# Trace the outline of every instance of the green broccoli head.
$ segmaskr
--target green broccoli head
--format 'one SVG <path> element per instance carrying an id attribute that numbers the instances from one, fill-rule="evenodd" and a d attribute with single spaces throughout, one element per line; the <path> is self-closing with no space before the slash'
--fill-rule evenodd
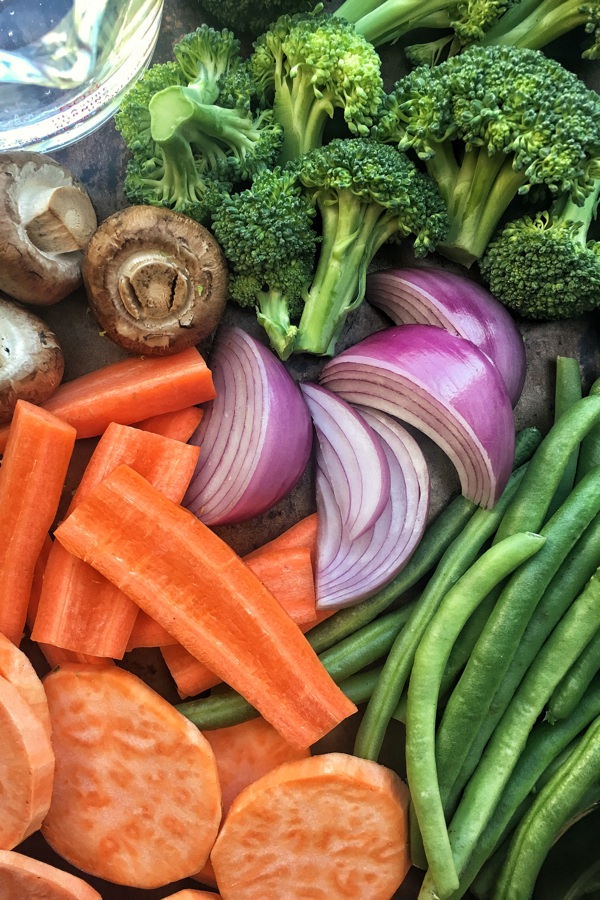
<path id="1" fill-rule="evenodd" d="M 204 24 L 193 32 L 186 35 L 173 48 L 175 57 L 184 76 L 186 84 L 195 87 L 200 103 L 215 103 L 220 93 L 220 82 L 222 78 L 242 65 L 240 42 L 229 29 L 216 30 Z"/>
<path id="2" fill-rule="evenodd" d="M 357 308 L 364 299 L 367 269 L 377 251 L 387 241 L 400 239 L 412 234 L 414 254 L 421 256 L 433 249 L 445 235 L 448 222 L 443 202 L 435 185 L 427 175 L 419 171 L 407 156 L 395 148 L 368 138 L 334 139 L 324 147 L 315 149 L 291 164 L 291 170 L 320 213 L 322 237 L 317 266 L 300 321 L 295 350 L 331 356 L 349 312 Z"/>
<path id="3" fill-rule="evenodd" d="M 311 10 L 315 4 L 312 0 L 202 0 L 202 9 L 217 21 L 238 33 L 246 33 L 256 36 L 268 29 L 272 22 L 282 15 Z"/>
<path id="4" fill-rule="evenodd" d="M 185 78 L 179 65 L 175 62 L 168 62 L 149 67 L 125 94 L 121 101 L 120 106 L 114 117 L 115 126 L 122 136 L 128 148 L 133 151 L 140 151 L 146 148 L 153 149 L 153 142 L 151 134 L 151 119 L 149 109 L 149 103 L 154 94 L 168 87 L 185 84 Z"/>
<path id="5" fill-rule="evenodd" d="M 353 135 L 367 136 L 384 97 L 380 58 L 373 46 L 346 21 L 323 11 L 311 13 L 280 17 L 255 43 L 250 62 L 251 71 L 267 97 L 271 99 L 277 121 L 282 125 L 284 134 L 280 160 L 285 163 L 322 144 L 325 126 L 337 109 L 342 111 L 346 125 Z"/>
<path id="6" fill-rule="evenodd" d="M 289 173 L 277 168 L 258 175 L 249 188 L 237 194 L 223 197 L 213 216 L 212 229 L 225 254 L 231 268 L 230 295 L 241 307 L 256 307 L 258 321 L 267 333 L 274 349 L 283 360 L 292 352 L 296 329 L 295 324 L 302 310 L 304 293 L 311 277 L 318 237 L 313 227 L 315 209 Z"/>
<path id="7" fill-rule="evenodd" d="M 596 212 L 600 187 L 599 181 L 583 206 L 579 207 L 561 196 L 549 210 L 508 222 L 491 242 L 480 263 L 480 271 L 495 296 L 514 313 L 530 319 L 547 320 L 566 319 L 600 307 L 600 244 L 588 239 L 588 228 Z"/>

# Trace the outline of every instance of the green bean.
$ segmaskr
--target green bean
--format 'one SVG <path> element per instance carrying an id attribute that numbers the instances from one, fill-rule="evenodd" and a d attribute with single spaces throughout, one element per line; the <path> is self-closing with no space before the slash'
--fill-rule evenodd
<path id="1" fill-rule="evenodd" d="M 525 669 L 538 647 L 523 642 L 527 627 L 544 592 L 581 535 L 600 510 L 600 479 L 596 473 L 590 473 L 576 487 L 540 533 L 547 539 L 540 552 L 509 579 L 493 609 L 458 683 L 447 703 L 438 730 L 436 745 L 438 765 L 440 772 L 440 789 L 446 806 L 470 750 L 489 713 L 490 700 L 496 700 L 496 695 L 518 651 L 520 661 L 525 660 Z M 521 485 L 527 477 L 527 471 Z"/>
<path id="2" fill-rule="evenodd" d="M 445 595 L 435 615 L 427 627 L 416 651 L 408 692 L 406 739 L 407 778 L 429 866 L 428 872 L 441 896 L 450 893 L 459 886 L 437 782 L 435 747 L 436 708 L 442 674 L 452 646 L 465 622 L 476 607 L 501 580 L 543 546 L 545 538 L 534 534 L 520 534 L 490 548 L 478 558 Z"/>
<path id="3" fill-rule="evenodd" d="M 476 844 L 460 876 L 459 889 L 450 900 L 459 900 L 474 882 L 490 857 L 505 839 L 527 798 L 556 759 L 600 713 L 600 676 L 596 676 L 570 716 L 554 724 L 547 721 L 536 723 L 504 789 L 494 813 Z"/>
<path id="4" fill-rule="evenodd" d="M 552 720 L 561 720 L 569 716 L 580 700 L 592 680 L 600 670 L 600 627 L 593 637 L 558 685 L 550 699 L 547 714 Z"/>
<path id="5" fill-rule="evenodd" d="M 526 744 L 530 731 L 544 708 L 557 684 L 595 632 L 600 614 L 600 570 L 598 570 L 558 624 L 531 665 L 521 684 L 488 743 L 478 766 L 466 787 L 448 831 L 456 871 L 461 875 L 497 806 L 504 789 Z M 436 886 L 434 878 L 425 877 L 423 897 L 432 897 Z"/>
<path id="6" fill-rule="evenodd" d="M 590 430 L 600 423 L 600 395 L 588 395 L 571 406 L 552 427 L 537 449 L 528 467 L 526 475 L 498 530 L 497 541 L 512 533 L 526 531 L 538 532 L 541 527 L 568 460 Z"/>
<path id="7" fill-rule="evenodd" d="M 600 514 L 597 514 L 565 559 L 545 590 L 519 641 L 510 664 L 490 702 L 486 706 L 479 718 L 479 725 L 474 724 L 472 735 L 468 737 L 466 720 L 455 719 L 461 744 L 471 743 L 464 755 L 464 761 L 452 785 L 450 769 L 446 770 L 441 789 L 447 815 L 453 811 L 461 792 L 478 763 L 484 748 L 534 657 L 569 606 L 585 586 L 600 564 Z M 451 726 L 448 721 L 452 711 L 448 711 L 440 731 Z M 454 715 L 460 717 L 460 709 Z"/>
<path id="8" fill-rule="evenodd" d="M 333 679 L 339 683 L 384 656 L 389 650 L 398 632 L 405 624 L 414 606 L 414 601 L 401 608 L 391 612 L 370 623 L 333 647 L 318 656 Z M 178 704 L 176 708 L 191 721 L 203 730 L 215 729 L 239 723 L 258 716 L 258 712 L 238 693 L 232 690 L 226 690 L 220 693 Z"/>
<path id="9" fill-rule="evenodd" d="M 364 626 L 400 600 L 403 594 L 413 587 L 434 569 L 448 547 L 459 535 L 478 507 L 460 494 L 450 502 L 427 528 L 422 538 L 407 564 L 390 583 L 375 594 L 353 607 L 342 609 L 310 631 L 311 643 L 317 653 L 321 653 Z M 541 442 L 541 434 L 536 427 L 521 429 L 516 436 L 513 468 L 518 469 L 531 458 Z"/>
<path id="10" fill-rule="evenodd" d="M 420 597 L 406 626 L 394 644 L 385 662 L 381 678 L 366 708 L 358 730 L 353 752 L 356 756 L 377 760 L 386 730 L 393 713 L 398 704 L 408 679 L 419 642 L 446 593 L 476 560 L 484 545 L 494 534 L 505 510 L 516 490 L 519 482 L 524 476 L 525 466 L 513 473 L 501 497 L 492 509 L 478 509 L 446 551 Z"/>
<path id="11" fill-rule="evenodd" d="M 576 480 L 579 480 L 593 468 L 600 465 L 600 425 L 596 425 L 582 440 L 579 455 L 576 476 Z M 589 393 L 591 395 L 596 395 L 600 394 L 600 378 L 593 383 Z"/>
<path id="12" fill-rule="evenodd" d="M 578 360 L 571 358 L 558 356 L 556 362 L 555 407 L 555 421 L 558 421 L 571 406 L 582 398 L 582 386 L 580 369 Z M 546 517 L 550 517 L 553 514 L 573 488 L 577 467 L 579 448 L 575 448 L 566 464 Z"/>
<path id="13" fill-rule="evenodd" d="M 532 895 L 537 877 L 550 848 L 564 826 L 584 805 L 600 797 L 600 716 L 594 720 L 580 740 L 579 745 L 541 791 L 513 835 L 494 895 L 494 900 L 528 900 Z"/>

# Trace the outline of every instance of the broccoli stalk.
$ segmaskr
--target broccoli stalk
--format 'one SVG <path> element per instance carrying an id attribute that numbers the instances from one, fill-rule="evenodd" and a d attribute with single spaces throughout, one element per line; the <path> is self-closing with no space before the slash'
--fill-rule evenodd
<path id="1" fill-rule="evenodd" d="M 441 198 L 429 178 L 417 170 L 405 155 L 386 145 L 367 139 L 332 140 L 326 147 L 315 150 L 300 159 L 294 167 L 297 177 L 320 214 L 322 239 L 316 270 L 304 298 L 304 306 L 293 351 L 331 356 L 349 313 L 360 305 L 364 299 L 367 269 L 379 248 L 388 240 L 414 234 L 414 254 L 421 256 L 433 249 L 444 233 L 447 223 Z"/>
<path id="2" fill-rule="evenodd" d="M 548 320 L 570 318 L 600 307 L 600 244 L 588 238 L 592 222 L 596 217 L 600 195 L 600 179 L 598 179 L 582 206 L 575 203 L 568 194 L 561 195 L 553 202 L 549 210 L 508 222 L 491 242 L 480 264 L 480 270 L 494 295 L 512 311 L 526 318 Z"/>

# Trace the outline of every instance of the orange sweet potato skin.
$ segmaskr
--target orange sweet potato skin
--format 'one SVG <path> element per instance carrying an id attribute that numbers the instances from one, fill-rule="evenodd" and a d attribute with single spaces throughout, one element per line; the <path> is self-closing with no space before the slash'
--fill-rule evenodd
<path id="1" fill-rule="evenodd" d="M 47 864 L 14 851 L 0 851 L 0 895 L 3 900 L 102 900 L 101 895 L 80 878 Z"/>

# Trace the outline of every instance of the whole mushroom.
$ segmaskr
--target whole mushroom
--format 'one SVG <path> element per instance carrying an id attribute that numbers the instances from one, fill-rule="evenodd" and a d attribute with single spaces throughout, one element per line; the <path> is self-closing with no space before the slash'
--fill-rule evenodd
<path id="1" fill-rule="evenodd" d="M 188 216 L 165 208 L 142 205 L 129 207 L 108 217 L 98 228 L 87 246 L 83 264 L 83 277 L 90 308 L 102 330 L 118 345 L 129 352 L 150 355 L 165 355 L 181 351 L 201 342 L 215 330 L 223 313 L 227 299 L 228 277 L 224 255 L 210 231 Z"/>
<path id="2" fill-rule="evenodd" d="M 61 382 L 64 371 L 64 357 L 55 335 L 38 316 L 0 294 L 0 424 L 10 422 L 18 398 L 37 404 L 42 404 L 52 395 Z"/>
<path id="3" fill-rule="evenodd" d="M 0 153 L 0 289 L 12 298 L 28 304 L 43 306 L 54 304 L 74 291 L 81 283 L 81 267 L 84 249 L 97 225 L 97 218 L 88 194 L 70 171 L 46 155 L 27 151 Z"/>

